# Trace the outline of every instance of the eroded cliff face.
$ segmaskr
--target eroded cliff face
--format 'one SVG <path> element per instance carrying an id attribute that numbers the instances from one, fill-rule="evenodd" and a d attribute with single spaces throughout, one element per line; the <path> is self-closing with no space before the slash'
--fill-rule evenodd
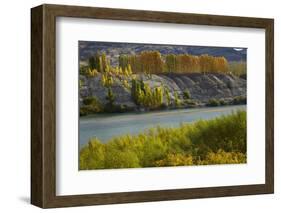
<path id="1" fill-rule="evenodd" d="M 238 97 L 240 99 L 246 100 L 246 80 L 232 75 L 220 74 L 215 73 L 209 74 L 192 73 L 190 74 L 172 74 L 146 75 L 142 74 L 134 75 L 134 79 L 140 80 L 149 85 L 152 89 L 163 85 L 168 90 L 172 101 L 175 99 L 175 94 L 178 94 L 178 98 L 181 100 L 185 100 L 184 93 L 185 91 L 189 91 L 190 95 L 190 102 L 194 107 L 199 106 L 203 106 L 207 104 L 212 100 L 217 100 L 226 104 L 232 104 L 234 99 Z M 83 105 L 83 99 L 87 97 L 96 97 L 102 104 L 106 104 L 108 89 L 103 86 L 100 74 L 94 77 L 79 76 L 83 83 L 80 89 L 80 104 Z M 122 105 L 136 110 L 138 107 L 135 103 L 131 94 L 131 90 L 130 86 L 132 81 L 132 77 L 123 77 L 116 77 L 111 87 L 114 95 L 114 100 L 116 105 Z M 162 103 L 168 105 L 165 96 Z M 124 79 L 127 83 L 127 86 L 124 85 Z"/>
<path id="2" fill-rule="evenodd" d="M 199 74 L 196 73 L 192 74 L 179 74 L 177 75 L 173 74 L 161 76 L 158 77 L 165 79 L 168 82 L 170 82 L 171 88 L 178 89 L 181 95 L 187 88 L 190 93 L 191 98 L 199 102 L 206 103 L 211 99 L 218 99 L 227 100 L 232 99 L 239 96 L 246 97 L 246 80 L 232 75 L 218 74 Z"/>

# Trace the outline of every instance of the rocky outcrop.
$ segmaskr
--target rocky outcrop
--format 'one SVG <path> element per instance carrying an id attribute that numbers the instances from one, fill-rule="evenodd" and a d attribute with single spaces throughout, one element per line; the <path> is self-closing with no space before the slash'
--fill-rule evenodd
<path id="1" fill-rule="evenodd" d="M 189 90 L 190 96 L 190 100 L 198 106 L 206 105 L 212 99 L 223 101 L 227 103 L 231 102 L 236 97 L 246 98 L 246 80 L 232 75 L 220 74 L 215 73 L 209 74 L 192 73 L 192 74 L 174 74 L 146 75 L 140 74 L 135 76 L 135 78 L 141 80 L 152 88 L 163 86 L 168 89 L 172 100 L 176 97 L 173 96 L 177 93 L 180 99 L 184 100 L 184 92 Z M 102 85 L 101 75 L 98 75 L 94 77 L 79 76 L 83 83 L 83 85 L 80 89 L 80 99 L 82 106 L 84 97 L 96 97 L 102 104 L 106 104 L 108 89 Z M 123 76 L 114 78 L 114 82 L 111 87 L 113 92 L 116 105 L 122 105 L 131 108 L 137 108 L 137 107 L 131 95 L 131 91 L 130 87 L 124 85 L 124 79 L 130 86 L 131 84 L 132 78 Z"/>
<path id="2" fill-rule="evenodd" d="M 177 89 L 181 95 L 186 89 L 190 92 L 191 98 L 199 102 L 206 103 L 211 99 L 231 99 L 237 96 L 241 96 L 246 97 L 246 80 L 232 75 L 218 74 L 202 74 L 195 73 L 191 74 L 174 74 L 159 76 L 160 77 L 171 83 L 171 90 Z"/>
<path id="3" fill-rule="evenodd" d="M 83 86 L 80 89 L 80 104 L 83 105 L 83 99 L 86 97 L 96 97 L 104 106 L 107 102 L 106 98 L 108 93 L 108 88 L 104 87 L 102 84 L 101 75 L 97 75 L 99 76 L 87 78 L 84 76 L 80 76 L 80 78 L 83 82 Z M 123 81 L 124 79 L 117 78 L 115 78 L 114 81 L 113 85 L 111 87 L 112 90 L 114 95 L 115 103 L 117 105 L 123 105 L 131 108 L 136 107 L 136 105 L 133 100 L 131 96 L 131 91 L 130 89 L 125 87 Z M 129 81 L 129 77 L 125 79 Z"/>

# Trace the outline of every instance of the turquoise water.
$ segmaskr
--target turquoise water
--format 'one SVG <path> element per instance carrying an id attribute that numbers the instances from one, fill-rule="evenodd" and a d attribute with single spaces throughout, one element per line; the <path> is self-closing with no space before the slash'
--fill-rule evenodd
<path id="1" fill-rule="evenodd" d="M 84 117 L 80 118 L 79 124 L 80 124 L 79 131 L 79 147 L 81 147 L 88 142 L 91 137 L 96 137 L 104 142 L 113 137 L 125 134 L 137 134 L 149 128 L 158 126 L 169 127 L 178 127 L 182 123 L 189 122 L 193 122 L 200 119 L 211 119 L 222 115 L 226 115 L 240 109 L 242 110 L 246 110 L 246 105 L 238 105 L 234 106 L 214 107 L 208 107 L 192 109 L 181 109 L 175 110 L 140 113 L 131 113 L 109 114 L 104 114 L 92 116 Z"/>

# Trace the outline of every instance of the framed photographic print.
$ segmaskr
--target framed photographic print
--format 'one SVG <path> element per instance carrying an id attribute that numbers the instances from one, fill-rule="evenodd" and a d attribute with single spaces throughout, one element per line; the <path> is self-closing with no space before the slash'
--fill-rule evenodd
<path id="1" fill-rule="evenodd" d="M 31 123 L 31 203 L 42 208 L 185 199 L 274 193 L 274 19 L 192 14 L 58 5 L 42 5 L 31 9 L 31 108 L 32 112 Z"/>

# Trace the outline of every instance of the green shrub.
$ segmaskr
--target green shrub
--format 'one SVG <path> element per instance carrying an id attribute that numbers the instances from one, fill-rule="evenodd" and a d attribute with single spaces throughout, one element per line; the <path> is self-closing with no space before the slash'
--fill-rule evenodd
<path id="1" fill-rule="evenodd" d="M 190 99 L 191 97 L 189 90 L 186 88 L 183 93 L 184 99 Z"/>
<path id="2" fill-rule="evenodd" d="M 84 65 L 80 65 L 79 70 L 79 74 L 82 75 L 86 75 L 86 73 L 88 69 L 88 67 Z"/>
<path id="3" fill-rule="evenodd" d="M 190 106 L 196 106 L 197 104 L 198 103 L 194 100 L 188 99 L 183 101 L 185 102 L 184 103 Z"/>
<path id="4" fill-rule="evenodd" d="M 182 104 L 182 102 L 180 98 L 179 97 L 178 92 L 175 91 L 174 94 L 174 103 L 176 107 L 180 107 Z"/>
<path id="5" fill-rule="evenodd" d="M 247 100 L 246 101 L 246 97 L 240 96 L 235 97 L 232 101 L 232 104 L 237 105 L 242 104 L 246 104 Z"/>
<path id="6" fill-rule="evenodd" d="M 220 101 L 215 99 L 210 99 L 207 104 L 207 106 L 212 106 L 210 107 L 216 106 L 220 106 Z"/>
<path id="7" fill-rule="evenodd" d="M 211 152 L 208 153 L 205 160 L 202 161 L 197 164 L 201 164 L 204 165 L 213 164 L 233 164 L 246 163 L 246 155 L 242 153 L 238 152 L 226 152 L 222 150 L 219 150 L 217 153 Z"/>
<path id="8" fill-rule="evenodd" d="M 227 105 L 227 101 L 226 103 L 222 98 L 220 101 L 219 99 L 219 104 L 222 106 Z"/>
<path id="9" fill-rule="evenodd" d="M 89 142 L 87 147 L 82 148 L 82 149 L 80 152 L 80 162 L 79 166 L 80 170 L 95 168 L 98 169 L 103 168 L 105 167 L 104 163 L 105 157 L 105 148 L 101 142 L 97 139 L 91 139 Z"/>
<path id="10" fill-rule="evenodd" d="M 103 112 L 104 110 L 103 106 L 100 101 L 99 101 L 97 97 L 93 96 L 92 97 L 88 97 L 84 98 L 83 103 L 85 105 L 81 106 L 80 107 L 80 115 L 85 115 L 93 113 Z"/>
<path id="11" fill-rule="evenodd" d="M 193 165 L 193 161 L 192 156 L 186 155 L 188 156 L 181 154 L 168 154 L 164 159 L 157 161 L 156 161 L 155 165 L 158 166 L 178 166 Z"/>
<path id="12" fill-rule="evenodd" d="M 105 167 L 106 168 L 108 169 L 113 168 L 136 168 L 140 167 L 139 162 L 139 160 L 136 154 L 136 153 L 133 152 L 129 150 L 119 151 L 120 150 L 111 149 L 108 147 L 106 147 Z"/>
<path id="13" fill-rule="evenodd" d="M 227 152 L 237 152 L 246 153 L 246 113 L 240 111 L 235 114 L 227 116 L 222 116 L 219 118 L 207 121 L 200 121 L 195 124 L 197 132 L 190 133 L 191 140 L 196 142 L 195 148 L 199 148 L 197 155 L 199 155 L 201 159 L 206 157 L 207 153 L 211 151 L 216 152 L 221 149 Z"/>

